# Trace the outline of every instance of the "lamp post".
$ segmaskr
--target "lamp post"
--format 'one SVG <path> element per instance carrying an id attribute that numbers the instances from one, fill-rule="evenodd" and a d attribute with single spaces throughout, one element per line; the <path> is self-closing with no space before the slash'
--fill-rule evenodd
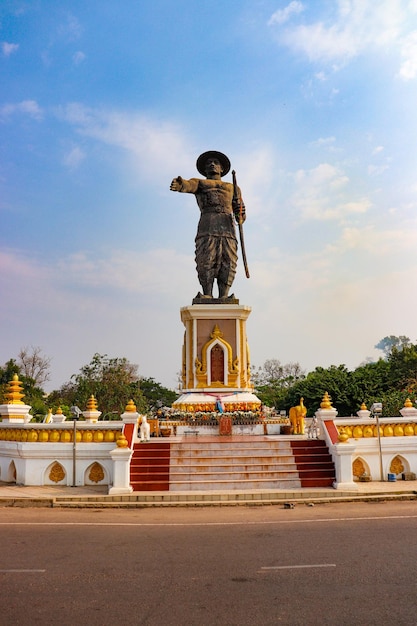
<path id="1" fill-rule="evenodd" d="M 371 407 L 372 415 L 376 418 L 377 432 L 379 452 L 380 477 L 380 481 L 384 481 L 383 467 L 382 454 L 380 431 L 379 418 L 382 413 L 382 403 L 373 403 Z"/>
<path id="2" fill-rule="evenodd" d="M 73 482 L 72 486 L 76 488 L 76 424 L 82 411 L 78 408 L 80 407 L 74 405 L 70 407 L 70 411 L 73 417 Z"/>

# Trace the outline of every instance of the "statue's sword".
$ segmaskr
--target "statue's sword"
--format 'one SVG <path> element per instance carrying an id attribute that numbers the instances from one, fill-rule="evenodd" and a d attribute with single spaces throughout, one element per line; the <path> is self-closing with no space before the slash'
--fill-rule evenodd
<path id="1" fill-rule="evenodd" d="M 239 201 L 240 207 L 238 225 L 240 242 L 242 254 L 242 258 L 245 270 L 246 277 L 250 278 L 246 255 L 243 230 L 242 213 L 243 210 L 242 205 L 242 199 L 239 193 L 238 187 L 236 179 L 236 173 L 233 169 L 232 173 L 234 193 L 234 199 Z"/>

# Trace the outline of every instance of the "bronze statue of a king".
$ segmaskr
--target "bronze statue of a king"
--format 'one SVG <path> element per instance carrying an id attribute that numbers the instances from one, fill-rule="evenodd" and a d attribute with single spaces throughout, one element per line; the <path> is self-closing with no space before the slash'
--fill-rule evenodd
<path id="1" fill-rule="evenodd" d="M 197 170 L 206 179 L 194 178 L 187 180 L 179 176 L 172 181 L 170 189 L 174 191 L 194 194 L 200 210 L 200 216 L 195 243 L 195 255 L 198 278 L 204 294 L 199 293 L 196 299 L 213 300 L 213 286 L 216 279 L 218 288 L 218 299 L 222 301 L 232 300 L 234 296 L 228 295 L 236 273 L 237 257 L 237 242 L 235 226 L 235 221 L 240 227 L 242 253 L 244 254 L 242 231 L 242 224 L 245 220 L 245 209 L 240 190 L 236 183 L 234 175 L 234 184 L 222 181 L 222 177 L 230 171 L 230 162 L 227 156 L 217 151 L 207 151 L 199 156 L 196 163 Z M 247 277 L 249 275 L 245 264 Z"/>

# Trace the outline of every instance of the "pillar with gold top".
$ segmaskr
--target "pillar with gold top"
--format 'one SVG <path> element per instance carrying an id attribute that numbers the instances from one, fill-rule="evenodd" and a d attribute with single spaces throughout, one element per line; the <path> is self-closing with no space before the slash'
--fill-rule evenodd
<path id="1" fill-rule="evenodd" d="M 366 419 L 370 417 L 371 413 L 372 412 L 368 410 L 366 405 L 364 401 L 361 405 L 360 410 L 357 411 L 357 416 L 362 419 Z"/>
<path id="2" fill-rule="evenodd" d="M 64 415 L 61 407 L 59 405 L 58 407 L 55 414 L 51 416 L 51 421 L 55 423 L 63 423 L 66 419 L 65 415 Z"/>
<path id="3" fill-rule="evenodd" d="M 328 392 L 326 391 L 323 396 L 322 400 L 320 404 L 320 408 L 315 412 L 316 417 L 323 419 L 332 419 L 336 418 L 338 412 L 337 409 L 332 406 L 332 400 Z"/>
<path id="4" fill-rule="evenodd" d="M 138 424 L 140 416 L 138 412 L 137 413 L 137 408 L 132 398 L 126 405 L 124 413 L 122 413 L 121 418 L 124 422 L 123 433 L 127 439 L 129 448 L 133 446 L 133 442 L 136 438 L 138 429 Z"/>
<path id="5" fill-rule="evenodd" d="M 405 401 L 404 406 L 401 410 L 400 408 L 400 413 L 403 417 L 412 418 L 416 416 L 417 414 L 417 408 L 414 407 L 413 403 L 409 397 Z"/>
<path id="6" fill-rule="evenodd" d="M 23 383 L 19 379 L 18 374 L 14 374 L 13 379 L 8 384 L 4 396 L 6 403 L 0 405 L 0 414 L 2 422 L 7 423 L 26 423 L 30 421 L 32 417 L 29 412 L 32 407 L 23 402 L 24 395 L 22 387 L 23 387 Z"/>
<path id="7" fill-rule="evenodd" d="M 120 494 L 127 494 L 132 493 L 133 488 L 130 484 L 130 462 L 133 452 L 133 438 L 136 437 L 139 417 L 134 401 L 131 399 L 127 404 L 125 408 L 125 412 L 121 415 L 124 425 L 123 431 L 117 439 L 116 448 L 110 452 L 113 463 L 113 484 L 109 490 L 109 495 Z"/>
<path id="8" fill-rule="evenodd" d="M 101 415 L 101 411 L 98 411 L 98 404 L 96 398 L 92 394 L 87 402 L 87 410 L 83 411 L 82 413 L 85 418 L 87 422 L 96 423 Z"/>

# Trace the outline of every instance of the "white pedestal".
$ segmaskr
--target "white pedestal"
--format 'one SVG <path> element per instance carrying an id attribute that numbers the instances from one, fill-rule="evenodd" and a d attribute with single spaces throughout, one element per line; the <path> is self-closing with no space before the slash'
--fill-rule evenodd
<path id="1" fill-rule="evenodd" d="M 129 448 L 117 448 L 109 452 L 113 462 L 113 485 L 109 490 L 109 495 L 118 495 L 129 494 L 133 492 L 133 488 L 130 484 L 130 461 L 133 451 Z"/>
<path id="2" fill-rule="evenodd" d="M 29 413 L 31 406 L 23 404 L 4 404 L 0 406 L 0 415 L 3 423 L 25 423 L 29 422 L 32 417 Z"/>
<path id="3" fill-rule="evenodd" d="M 336 476 L 336 480 L 333 484 L 334 489 L 345 489 L 358 490 L 358 485 L 353 481 L 352 464 L 352 456 L 356 448 L 356 444 L 344 443 L 339 443 L 334 445 L 333 450 L 334 452 L 332 456 L 335 464 Z"/>

